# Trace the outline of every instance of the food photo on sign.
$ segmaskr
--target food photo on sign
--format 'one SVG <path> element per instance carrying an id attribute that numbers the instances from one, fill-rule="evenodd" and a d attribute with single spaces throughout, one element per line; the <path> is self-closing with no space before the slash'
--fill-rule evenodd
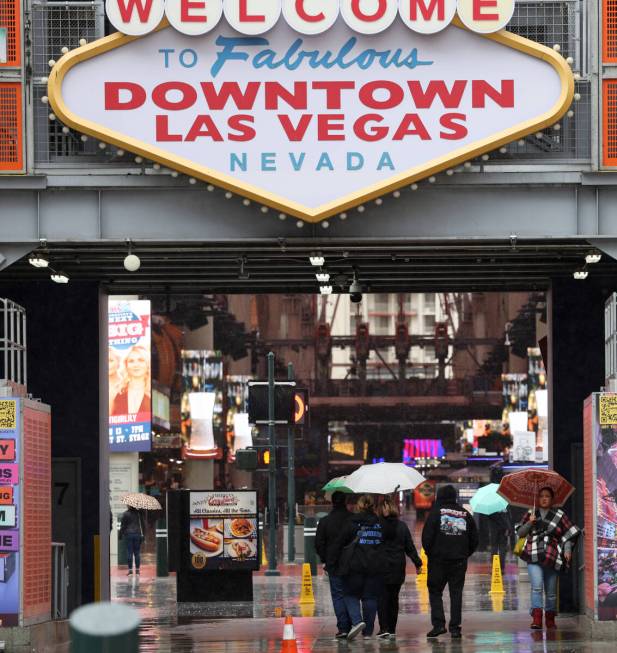
<path id="1" fill-rule="evenodd" d="M 312 222 L 478 156 L 559 121 L 574 97 L 573 74 L 562 56 L 550 49 L 503 30 L 513 13 L 514 0 L 476 0 L 410 1 L 284 1 L 280 0 L 190 3 L 180 0 L 152 0 L 147 5 L 107 0 L 108 17 L 119 32 L 63 56 L 50 73 L 48 93 L 55 115 L 68 126 L 190 175 L 219 185 Z"/>
<path id="2" fill-rule="evenodd" d="M 190 568 L 198 571 L 233 569 L 258 570 L 258 552 L 259 552 L 256 493 L 252 491 L 244 491 L 238 492 L 191 492 L 189 527 L 189 544 Z"/>
<path id="3" fill-rule="evenodd" d="M 118 452 L 125 451 L 148 452 L 151 446 L 152 399 L 151 376 L 151 312 L 149 300 L 121 300 L 110 298 L 108 306 L 108 342 L 109 432 L 110 450 Z"/>

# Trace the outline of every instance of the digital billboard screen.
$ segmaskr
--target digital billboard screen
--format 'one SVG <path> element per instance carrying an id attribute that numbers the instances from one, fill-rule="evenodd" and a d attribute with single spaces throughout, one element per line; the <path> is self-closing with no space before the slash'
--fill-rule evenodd
<path id="1" fill-rule="evenodd" d="M 148 452 L 151 448 L 152 397 L 151 380 L 151 306 L 149 300 L 127 300 L 110 297 L 108 304 L 108 365 L 109 387 L 109 442 L 111 452 Z"/>

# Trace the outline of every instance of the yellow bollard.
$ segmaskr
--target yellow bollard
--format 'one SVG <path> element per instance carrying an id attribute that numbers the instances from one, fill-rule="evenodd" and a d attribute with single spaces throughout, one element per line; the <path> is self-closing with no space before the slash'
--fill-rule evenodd
<path id="1" fill-rule="evenodd" d="M 268 561 L 266 552 L 266 548 L 265 543 L 262 539 L 261 546 L 261 564 L 262 566 L 267 568 L 268 566 Z"/>
<path id="2" fill-rule="evenodd" d="M 491 588 L 489 594 L 505 594 L 501 569 L 500 559 L 499 555 L 493 555 L 492 562 L 491 584 Z"/>
<path id="3" fill-rule="evenodd" d="M 428 559 L 426 554 L 423 548 L 422 548 L 420 553 L 420 557 L 422 562 L 422 567 L 420 572 L 416 576 L 416 584 L 422 584 L 426 585 L 427 581 L 428 569 Z"/>
<path id="4" fill-rule="evenodd" d="M 314 604 L 315 600 L 313 590 L 311 568 L 310 563 L 304 563 L 302 566 L 302 578 L 301 591 L 299 603 L 302 604 Z"/>

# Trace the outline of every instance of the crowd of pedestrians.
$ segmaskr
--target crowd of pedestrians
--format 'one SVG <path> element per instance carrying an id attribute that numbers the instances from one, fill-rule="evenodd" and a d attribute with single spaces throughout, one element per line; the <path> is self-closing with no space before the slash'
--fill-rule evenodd
<path id="1" fill-rule="evenodd" d="M 361 495 L 356 504 L 356 512 L 350 512 L 346 505 L 346 495 L 337 491 L 332 496 L 333 510 L 319 522 L 316 538 L 316 548 L 329 576 L 332 600 L 337 622 L 336 638 L 350 640 L 360 635 L 367 639 L 373 636 L 376 616 L 379 622 L 378 639 L 395 639 L 399 613 L 399 594 L 406 576 L 406 556 L 410 559 L 419 573 L 423 566 L 407 524 L 400 519 L 398 505 L 387 496 L 376 503 L 372 495 Z M 422 536 L 422 545 L 428 557 L 428 586 L 433 627 L 427 636 L 432 639 L 446 632 L 442 594 L 448 585 L 451 605 L 450 633 L 455 639 L 461 636 L 462 595 L 468 558 L 474 551 L 478 542 L 476 527 L 472 517 L 456 500 L 456 489 L 449 484 L 439 490 L 435 504 L 426 521 Z"/>
<path id="2" fill-rule="evenodd" d="M 316 549 L 328 573 L 333 606 L 337 622 L 336 638 L 351 640 L 359 636 L 369 639 L 373 636 L 376 617 L 379 623 L 378 639 L 395 639 L 399 613 L 399 594 L 406 577 L 406 558 L 410 559 L 419 573 L 422 568 L 422 562 L 406 523 L 400 519 L 398 503 L 389 498 L 365 494 L 358 498 L 353 512 L 348 509 L 346 493 L 336 492 L 332 495 L 333 510 L 317 524 Z M 426 637 L 435 638 L 448 632 L 454 640 L 462 637 L 462 609 L 463 591 L 469 558 L 478 547 L 478 531 L 473 516 L 458 503 L 456 488 L 447 484 L 437 492 L 435 504 L 427 516 L 422 532 L 422 546 L 428 559 L 427 580 L 432 626 Z M 544 614 L 546 628 L 555 628 L 557 575 L 568 568 L 580 530 L 570 522 L 562 509 L 552 509 L 554 494 L 550 487 L 538 490 L 537 506 L 527 512 L 514 530 L 518 538 L 517 553 L 528 565 L 531 588 L 531 628 L 542 628 Z M 491 520 L 491 550 L 500 557 L 503 569 L 507 548 L 507 533 L 511 528 L 508 518 L 503 515 Z M 443 597 L 447 585 L 450 599 L 450 619 L 447 630 Z"/>

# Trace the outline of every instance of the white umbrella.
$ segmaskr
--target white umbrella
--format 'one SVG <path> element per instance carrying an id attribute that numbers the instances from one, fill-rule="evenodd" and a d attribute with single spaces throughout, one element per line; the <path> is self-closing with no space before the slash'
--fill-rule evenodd
<path id="1" fill-rule="evenodd" d="M 355 493 L 388 494 L 401 490 L 409 490 L 413 489 L 426 480 L 418 471 L 401 463 L 389 463 L 381 462 L 360 467 L 347 477 L 344 485 Z"/>

